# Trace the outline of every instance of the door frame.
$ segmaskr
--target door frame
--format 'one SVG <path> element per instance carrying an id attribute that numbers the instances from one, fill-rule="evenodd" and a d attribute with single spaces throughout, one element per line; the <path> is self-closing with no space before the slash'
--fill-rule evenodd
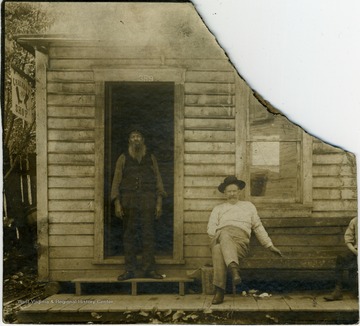
<path id="1" fill-rule="evenodd" d="M 94 235 L 94 257 L 93 264 L 124 264 L 124 257 L 113 258 L 105 258 L 104 253 L 104 167 L 105 115 L 105 82 L 172 82 L 175 84 L 174 91 L 174 207 L 173 254 L 171 258 L 159 257 L 156 260 L 157 264 L 184 264 L 184 241 L 183 222 L 184 202 L 183 198 L 184 180 L 184 93 L 185 69 L 161 68 L 121 68 L 119 69 L 93 69 L 94 75 L 96 99 L 95 108 L 95 196 L 94 200 L 95 206 Z"/>

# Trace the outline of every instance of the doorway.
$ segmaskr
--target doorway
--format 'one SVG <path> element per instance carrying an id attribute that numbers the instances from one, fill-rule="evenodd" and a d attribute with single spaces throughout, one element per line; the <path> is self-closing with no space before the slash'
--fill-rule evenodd
<path id="1" fill-rule="evenodd" d="M 167 196 L 163 201 L 163 213 L 161 217 L 156 223 L 156 256 L 171 257 L 173 252 L 174 186 L 174 98 L 175 84 L 171 82 L 106 82 L 105 87 L 105 121 L 104 204 L 105 223 L 104 234 L 105 257 L 123 256 L 123 229 L 122 220 L 116 217 L 114 213 L 114 208 L 110 198 L 111 186 L 117 159 L 120 155 L 128 150 L 128 131 L 131 125 L 139 126 L 144 130 L 145 142 L 148 151 L 154 154 L 157 160 Z M 139 249 L 141 242 L 139 238 Z"/>

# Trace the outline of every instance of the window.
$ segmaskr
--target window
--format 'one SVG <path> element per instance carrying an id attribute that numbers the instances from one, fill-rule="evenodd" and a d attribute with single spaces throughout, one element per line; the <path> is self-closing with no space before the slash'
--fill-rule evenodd
<path id="1" fill-rule="evenodd" d="M 287 205 L 287 207 L 308 209 L 312 201 L 312 143 L 311 136 L 307 135 L 301 128 L 292 123 L 285 117 L 279 114 L 270 113 L 250 92 L 245 86 L 238 83 L 238 87 L 243 88 L 242 93 L 244 98 L 238 98 L 238 106 L 248 108 L 245 112 L 239 109 L 237 111 L 237 120 L 243 131 L 238 132 L 237 141 L 237 172 L 244 178 L 248 185 L 245 189 L 245 198 L 261 206 L 269 204 L 270 210 L 280 206 L 272 204 L 274 203 Z"/>

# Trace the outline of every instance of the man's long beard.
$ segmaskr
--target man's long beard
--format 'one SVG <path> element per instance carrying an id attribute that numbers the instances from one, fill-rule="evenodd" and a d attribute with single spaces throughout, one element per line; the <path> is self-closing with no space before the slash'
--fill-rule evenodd
<path id="1" fill-rule="evenodd" d="M 134 159 L 135 159 L 140 163 L 143 157 L 145 156 L 146 152 L 146 145 L 143 143 L 135 144 L 130 142 L 128 152 L 129 150 L 129 155 Z"/>

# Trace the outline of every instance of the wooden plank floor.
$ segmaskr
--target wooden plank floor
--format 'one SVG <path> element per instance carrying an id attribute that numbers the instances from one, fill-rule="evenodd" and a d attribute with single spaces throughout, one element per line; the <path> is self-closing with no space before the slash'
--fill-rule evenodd
<path id="1" fill-rule="evenodd" d="M 64 322 L 96 321 L 96 318 L 101 318 L 101 322 L 114 320 L 116 314 L 127 312 L 148 311 L 189 311 L 201 313 L 228 312 L 246 314 L 251 318 L 251 314 L 259 316 L 273 316 L 287 316 L 287 322 L 295 321 L 299 318 L 313 322 L 320 318 L 337 321 L 343 316 L 345 321 L 348 317 L 352 322 L 357 319 L 359 309 L 358 300 L 349 294 L 345 294 L 343 301 L 328 302 L 323 299 L 324 293 L 314 293 L 306 292 L 283 295 L 275 295 L 265 298 L 227 294 L 223 304 L 217 305 L 211 305 L 212 295 L 194 294 L 188 294 L 184 296 L 173 294 L 139 295 L 135 297 L 130 295 L 89 295 L 77 296 L 73 294 L 62 294 L 54 295 L 42 301 L 30 303 L 22 308 L 18 314 L 19 321 L 23 323 L 34 322 Z"/>

